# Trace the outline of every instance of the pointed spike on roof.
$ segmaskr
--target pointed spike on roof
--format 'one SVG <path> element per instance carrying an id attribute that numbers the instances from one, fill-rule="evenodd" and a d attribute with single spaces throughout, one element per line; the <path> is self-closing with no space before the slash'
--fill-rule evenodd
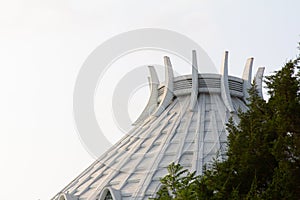
<path id="1" fill-rule="evenodd" d="M 152 83 L 155 83 L 159 84 L 159 79 L 155 69 L 154 66 L 148 66 L 148 67 L 150 74 L 150 78 Z"/>
<path id="2" fill-rule="evenodd" d="M 243 74 L 242 79 L 244 80 L 243 87 L 244 100 L 247 104 L 248 102 L 249 95 L 248 91 L 251 87 L 252 68 L 254 59 L 253 57 L 249 58 L 248 58 L 245 65 Z"/>
<path id="3" fill-rule="evenodd" d="M 229 88 L 228 75 L 228 51 L 225 51 L 223 61 L 221 68 L 221 96 L 223 100 L 225 105 L 229 112 L 235 112 L 231 99 Z"/>
<path id="4" fill-rule="evenodd" d="M 151 80 L 150 76 L 147 76 L 148 83 L 150 91 L 151 93 Z"/>
<path id="5" fill-rule="evenodd" d="M 197 102 L 198 94 L 198 71 L 197 58 L 197 54 L 196 50 L 193 50 L 192 53 L 192 86 L 191 97 L 190 106 L 190 110 L 193 111 L 196 103 Z"/>
<path id="6" fill-rule="evenodd" d="M 198 73 L 197 55 L 197 54 L 196 50 L 192 50 L 192 65 L 194 71 L 195 69 Z"/>
<path id="7" fill-rule="evenodd" d="M 242 78 L 244 79 L 242 80 L 249 81 L 247 82 L 251 83 L 252 72 L 252 69 L 254 58 L 252 57 L 250 58 L 248 58 L 245 65 Z"/>
<path id="8" fill-rule="evenodd" d="M 164 61 L 165 67 L 172 67 L 170 59 L 168 56 L 164 56 Z"/>
<path id="9" fill-rule="evenodd" d="M 143 111 L 137 119 L 132 125 L 137 125 L 148 117 L 149 117 L 153 110 L 157 108 L 158 96 L 158 89 L 159 81 L 158 76 L 154 67 L 155 66 L 148 66 L 149 71 L 150 73 L 150 77 L 148 77 L 148 79 L 150 90 L 150 96 L 147 104 Z"/>
<path id="10" fill-rule="evenodd" d="M 256 88 L 258 92 L 258 95 L 262 98 L 263 98 L 262 87 L 263 76 L 265 68 L 266 67 L 259 67 L 254 78 L 254 80 L 256 84 Z"/>
<path id="11" fill-rule="evenodd" d="M 164 56 L 165 72 L 165 79 L 166 85 L 168 88 L 170 85 L 173 92 L 173 81 L 174 77 L 172 65 L 169 57 L 168 56 Z"/>
<path id="12" fill-rule="evenodd" d="M 229 52 L 227 51 L 224 52 L 223 62 L 221 66 L 221 68 L 220 73 L 223 74 L 227 74 L 228 76 L 228 56 Z"/>
<path id="13" fill-rule="evenodd" d="M 165 72 L 165 83 L 164 92 L 162 96 L 162 99 L 158 107 L 154 113 L 153 112 L 153 116 L 158 117 L 165 109 L 170 103 L 174 96 L 173 92 L 174 88 L 174 77 L 172 65 L 169 57 L 168 56 L 164 56 Z"/>

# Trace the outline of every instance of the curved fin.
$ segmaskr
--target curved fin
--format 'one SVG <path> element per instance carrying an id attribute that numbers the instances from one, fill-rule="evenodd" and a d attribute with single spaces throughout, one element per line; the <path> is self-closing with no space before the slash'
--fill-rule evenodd
<path id="1" fill-rule="evenodd" d="M 230 111 L 228 112 L 233 112 L 235 111 L 233 107 L 233 105 L 231 99 L 229 88 L 228 77 L 228 51 L 225 51 L 224 57 L 223 59 L 223 63 L 221 67 L 221 96 L 227 109 Z"/>
<path id="2" fill-rule="evenodd" d="M 148 77 L 149 84 L 150 90 L 151 93 L 147 104 L 143 111 L 136 121 L 132 124 L 135 125 L 139 124 L 142 121 L 144 120 L 151 115 L 153 111 L 157 108 L 158 96 L 158 91 L 159 81 L 155 68 L 152 66 L 148 66 L 150 73 L 150 78 Z"/>
<path id="3" fill-rule="evenodd" d="M 254 79 L 256 86 L 257 92 L 258 90 L 258 95 L 262 98 L 263 98 L 262 87 L 263 76 L 265 68 L 263 67 L 259 67 L 257 71 Z"/>
<path id="4" fill-rule="evenodd" d="M 164 58 L 165 70 L 165 84 L 164 91 L 161 102 L 155 111 L 152 115 L 156 117 L 158 117 L 166 108 L 170 103 L 172 100 L 174 96 L 173 92 L 174 88 L 174 81 L 173 83 L 174 78 L 172 66 L 169 57 L 165 56 Z"/>
<path id="5" fill-rule="evenodd" d="M 190 110 L 193 111 L 196 103 L 197 102 L 198 94 L 198 72 L 197 57 L 196 50 L 193 50 L 192 53 L 192 88 L 191 95 L 190 106 Z"/>
<path id="6" fill-rule="evenodd" d="M 248 91 L 251 87 L 252 68 L 253 64 L 253 60 L 255 59 L 252 58 L 248 58 L 250 59 L 247 59 L 244 69 L 243 76 L 242 75 L 243 83 L 243 88 L 244 100 L 247 104 L 248 102 L 249 95 Z"/>

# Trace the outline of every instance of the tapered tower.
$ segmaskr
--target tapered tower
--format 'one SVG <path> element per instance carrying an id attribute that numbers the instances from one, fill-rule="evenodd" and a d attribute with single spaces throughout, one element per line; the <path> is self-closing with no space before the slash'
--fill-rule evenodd
<path id="1" fill-rule="evenodd" d="M 150 76 L 150 98 L 144 110 L 134 124 L 135 126 L 130 132 L 112 147 L 53 198 L 53 200 L 101 200 L 108 199 L 121 200 L 134 199 L 138 200 L 147 199 L 154 196 L 160 187 L 159 178 L 167 174 L 167 166 L 172 162 L 179 163 L 184 167 L 201 175 L 204 165 L 210 164 L 213 159 L 225 159 L 227 137 L 226 124 L 231 116 L 237 122 L 237 112 L 240 108 L 244 112 L 247 108 L 248 89 L 251 85 L 253 58 L 247 60 L 242 78 L 228 76 L 228 52 L 225 52 L 221 67 L 220 74 L 206 74 L 198 72 L 196 51 L 192 51 L 192 74 L 174 77 L 171 61 L 168 57 L 164 57 L 165 71 L 165 84 L 160 83 L 154 67 L 149 66 Z M 259 68 L 255 80 L 260 95 L 262 95 L 262 79 L 264 68 Z"/>

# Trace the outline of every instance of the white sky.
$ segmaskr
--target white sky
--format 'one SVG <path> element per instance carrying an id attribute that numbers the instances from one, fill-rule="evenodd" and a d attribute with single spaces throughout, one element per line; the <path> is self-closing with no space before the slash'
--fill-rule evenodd
<path id="1" fill-rule="evenodd" d="M 212 59 L 217 67 L 220 66 L 222 55 L 225 50 L 230 50 L 230 64 L 229 71 L 231 75 L 241 76 L 244 64 L 248 57 L 255 56 L 254 73 L 258 66 L 265 66 L 267 74 L 279 68 L 287 59 L 295 57 L 297 44 L 300 39 L 299 13 L 300 1 L 294 0 L 281 1 L 269 0 L 236 1 L 230 0 L 168 0 L 162 1 L 154 0 L 150 1 L 140 0 L 50 0 L 12 0 L 8 1 L 0 0 L 0 135 L 0 155 L 1 199 L 23 199 L 27 200 L 48 199 L 52 197 L 81 172 L 92 163 L 93 159 L 83 147 L 77 134 L 73 118 L 72 99 L 74 84 L 80 67 L 89 54 L 100 44 L 111 37 L 123 32 L 139 28 L 160 28 L 174 30 L 189 37 L 200 44 Z"/>

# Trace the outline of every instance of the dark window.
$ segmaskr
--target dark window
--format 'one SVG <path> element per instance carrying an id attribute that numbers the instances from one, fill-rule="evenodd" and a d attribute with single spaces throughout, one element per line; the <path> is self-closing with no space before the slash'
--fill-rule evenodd
<path id="1" fill-rule="evenodd" d="M 109 190 L 106 194 L 106 195 L 104 199 L 105 200 L 113 200 L 112 196 Z"/>

